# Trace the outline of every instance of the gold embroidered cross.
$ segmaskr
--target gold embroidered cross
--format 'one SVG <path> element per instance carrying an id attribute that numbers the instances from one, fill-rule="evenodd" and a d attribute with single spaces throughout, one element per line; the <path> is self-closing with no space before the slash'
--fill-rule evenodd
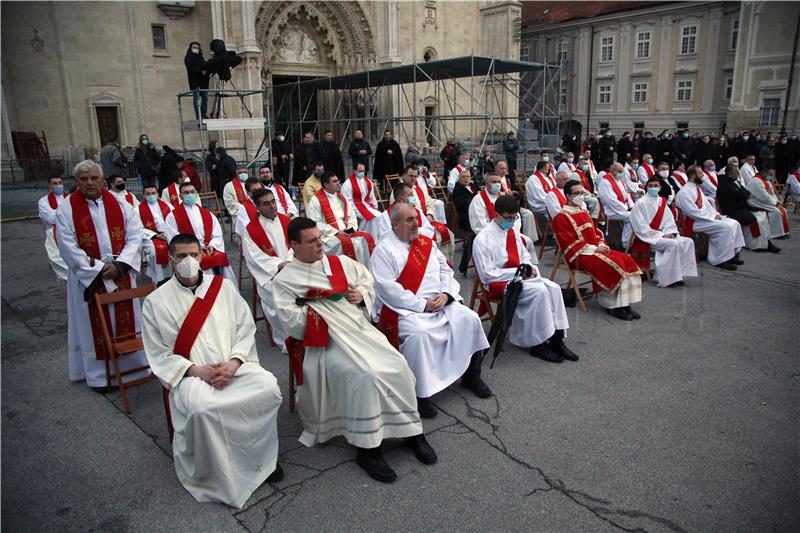
<path id="1" fill-rule="evenodd" d="M 80 247 L 85 248 L 92 245 L 96 242 L 94 235 L 90 233 L 86 232 L 81 234 L 79 238 Z"/>
<path id="2" fill-rule="evenodd" d="M 124 235 L 124 231 L 121 227 L 116 227 L 112 229 L 111 233 L 114 240 L 119 240 L 123 239 Z"/>
<path id="3" fill-rule="evenodd" d="M 257 464 L 255 468 L 255 472 L 261 472 L 262 468 L 262 464 Z"/>

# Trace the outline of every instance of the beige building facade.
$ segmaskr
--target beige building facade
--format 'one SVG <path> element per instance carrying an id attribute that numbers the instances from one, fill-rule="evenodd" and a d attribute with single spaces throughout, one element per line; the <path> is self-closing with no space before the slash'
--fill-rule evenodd
<path id="1" fill-rule="evenodd" d="M 272 130 L 286 109 L 278 109 L 286 94 L 272 94 L 272 86 L 310 77 L 335 75 L 473 54 L 515 59 L 519 56 L 521 2 L 515 1 L 327 1 L 225 1 L 204 2 L 2 2 L 2 48 L 3 157 L 14 157 L 9 138 L 10 131 L 45 132 L 51 155 L 58 156 L 65 147 L 99 147 L 113 131 L 119 136 L 123 145 L 134 146 L 141 134 L 147 134 L 155 144 L 181 147 L 177 94 L 188 89 L 183 59 L 191 40 L 202 42 L 205 59 L 211 58 L 208 44 L 213 37 L 223 39 L 228 47 L 241 54 L 244 62 L 232 72 L 235 88 L 267 89 L 265 103 L 258 94 L 246 99 L 255 116 L 270 114 Z M 390 117 L 409 112 L 398 89 L 382 91 L 380 114 Z M 443 113 L 443 96 L 418 84 L 417 103 Z M 335 96 L 319 95 L 307 117 L 324 119 L 336 104 Z M 406 127 L 405 138 L 424 138 L 422 125 Z M 222 133 L 225 144 L 241 144 L 241 133 Z M 190 98 L 181 102 L 184 118 L 194 118 Z M 258 144 L 264 132 L 248 133 L 250 143 Z M 188 135 L 190 148 L 199 148 L 199 136 Z M 239 108 L 229 104 L 229 114 L 236 117 Z M 339 125 L 338 134 L 353 136 Z M 464 31 L 469 26 L 481 31 Z"/>

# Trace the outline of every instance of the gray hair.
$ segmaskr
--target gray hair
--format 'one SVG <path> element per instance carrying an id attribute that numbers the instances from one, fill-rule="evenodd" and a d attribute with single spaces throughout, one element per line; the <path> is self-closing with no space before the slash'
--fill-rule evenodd
<path id="1" fill-rule="evenodd" d="M 574 175 L 576 179 L 580 178 L 574 173 L 564 171 L 561 171 L 557 172 L 556 177 L 557 178 L 560 176 L 566 176 L 567 178 L 568 179 L 572 179 Z"/>
<path id="2" fill-rule="evenodd" d="M 394 207 L 390 213 L 390 219 L 393 224 L 399 222 L 404 215 L 402 212 L 405 208 L 412 209 L 410 205 L 406 203 L 397 203 Z"/>
<path id="3" fill-rule="evenodd" d="M 581 180 L 580 176 L 576 173 L 574 172 L 572 172 L 568 174 L 568 179 L 571 180 L 576 180 L 580 182 Z M 560 171 L 559 174 L 563 174 Z M 566 173 L 567 172 L 563 172 L 565 175 Z"/>
<path id="4" fill-rule="evenodd" d="M 101 177 L 103 176 L 102 166 L 95 161 L 90 159 L 86 159 L 76 164 L 73 170 L 73 176 L 77 178 L 80 174 L 87 173 L 93 168 L 97 168 L 99 172 Z"/>

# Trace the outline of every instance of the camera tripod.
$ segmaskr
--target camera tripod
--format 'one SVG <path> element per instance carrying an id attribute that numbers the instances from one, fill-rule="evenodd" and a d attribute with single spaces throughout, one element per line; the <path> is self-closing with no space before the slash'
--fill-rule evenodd
<path id="1" fill-rule="evenodd" d="M 226 80 L 222 79 L 217 73 L 214 78 L 219 82 L 219 87 L 214 89 L 214 98 L 209 116 L 212 118 L 226 118 L 222 104 L 224 96 L 221 91 L 225 91 L 225 83 L 229 83 L 233 91 L 237 92 L 237 96 L 241 102 L 242 106 L 250 118 L 253 116 L 242 95 L 238 94 L 238 90 L 233 83 L 231 79 Z"/>

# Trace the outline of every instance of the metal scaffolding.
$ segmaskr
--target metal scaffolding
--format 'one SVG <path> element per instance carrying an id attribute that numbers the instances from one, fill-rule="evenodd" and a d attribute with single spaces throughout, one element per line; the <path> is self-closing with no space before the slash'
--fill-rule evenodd
<path id="1" fill-rule="evenodd" d="M 508 131 L 514 131 L 523 148 L 523 158 L 542 149 L 553 149 L 558 146 L 561 114 L 561 69 L 559 65 L 508 60 L 473 55 L 324 78 L 303 79 L 274 86 L 274 130 L 286 132 L 286 138 L 298 143 L 304 132 L 331 130 L 340 141 L 340 151 L 356 129 L 361 129 L 370 142 L 378 138 L 386 127 L 392 129 L 396 139 L 411 143 L 422 137 L 437 154 L 448 138 L 454 138 L 470 147 L 482 149 L 502 141 Z"/>

